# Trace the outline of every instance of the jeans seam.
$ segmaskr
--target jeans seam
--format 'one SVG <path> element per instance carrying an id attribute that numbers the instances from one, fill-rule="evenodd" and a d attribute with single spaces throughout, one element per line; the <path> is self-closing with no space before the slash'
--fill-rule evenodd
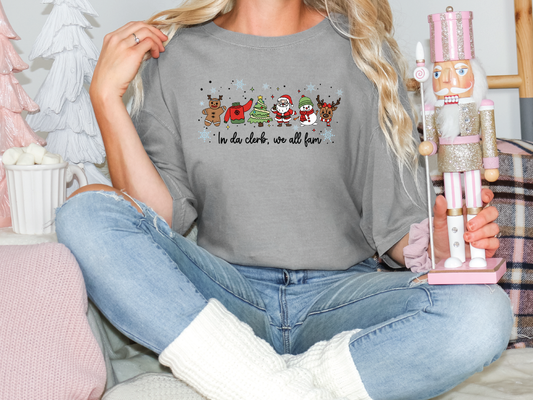
<path id="1" fill-rule="evenodd" d="M 414 317 L 425 311 L 426 307 L 425 309 L 418 310 L 410 314 L 406 314 L 402 316 L 403 317 L 399 319 L 395 319 L 384 324 L 376 327 L 370 331 L 366 332 L 362 335 L 354 339 L 351 338 L 348 343 L 348 346 L 350 346 L 357 340 L 369 335 L 370 334 L 375 332 L 392 324 L 395 323 L 402 321 L 409 318 Z"/>
<path id="2" fill-rule="evenodd" d="M 405 319 L 410 318 L 423 313 L 427 312 L 428 307 L 432 307 L 434 305 L 432 297 L 430 291 L 423 287 L 416 287 L 425 291 L 429 304 L 425 307 L 418 310 L 412 313 L 403 315 L 402 318 L 387 322 L 387 323 L 376 327 L 370 331 L 365 333 L 365 334 L 360 336 L 356 339 L 350 339 L 349 346 L 354 342 L 359 339 L 366 336 L 371 333 L 375 332 L 393 323 L 405 320 Z"/>
<path id="3" fill-rule="evenodd" d="M 322 314 L 323 313 L 336 310 L 338 309 L 355 303 L 381 294 L 394 291 L 403 290 L 407 290 L 414 289 L 411 287 L 402 288 L 397 288 L 389 289 L 376 293 L 371 294 L 371 295 L 359 298 L 349 302 L 344 303 L 334 307 L 318 311 L 311 312 L 307 314 L 308 317 L 314 315 Z M 417 286 L 416 288 L 422 289 L 426 292 L 431 306 L 432 304 L 430 292 L 424 288 Z"/>
<path id="4" fill-rule="evenodd" d="M 286 299 L 286 286 L 280 284 L 279 289 L 280 317 L 280 321 L 281 325 L 279 328 L 281 330 L 283 349 L 285 353 L 290 353 L 290 325 L 288 324 L 289 320 L 288 314 L 288 307 Z"/>
<path id="5" fill-rule="evenodd" d="M 140 338 L 135 335 L 128 330 L 123 328 L 122 325 L 114 322 L 113 325 L 122 333 L 127 337 L 137 343 L 157 353 L 156 348 L 158 347 L 149 343 L 141 338 Z M 108 315 L 104 312 L 102 308 L 100 308 L 93 298 L 87 293 L 88 300 L 89 298 L 94 304 L 99 312 L 109 321 L 111 320 Z M 116 325 L 120 325 L 120 328 L 116 326 Z"/>
<path id="6" fill-rule="evenodd" d="M 189 260 L 201 271 L 210 279 L 220 287 L 235 297 L 241 300 L 257 309 L 261 311 L 266 312 L 266 308 L 263 308 L 236 294 L 230 289 L 216 280 L 201 267 L 199 262 L 186 251 L 183 248 L 178 242 L 164 232 L 162 232 L 154 226 L 157 232 L 172 241 Z M 173 261 L 177 269 L 180 269 L 176 262 Z M 147 222 L 148 220 L 144 218 L 141 222 Z M 160 247 L 157 243 L 152 237 L 153 242 Z"/>
<path id="7" fill-rule="evenodd" d="M 180 270 L 178 265 L 158 243 L 151 236 L 151 239 L 156 248 L 161 251 L 168 260 L 169 261 L 173 264 L 178 271 L 185 276 L 192 286 L 198 293 L 206 302 L 206 304 L 208 299 L 207 299 L 200 293 L 198 289 L 182 271 Z"/>

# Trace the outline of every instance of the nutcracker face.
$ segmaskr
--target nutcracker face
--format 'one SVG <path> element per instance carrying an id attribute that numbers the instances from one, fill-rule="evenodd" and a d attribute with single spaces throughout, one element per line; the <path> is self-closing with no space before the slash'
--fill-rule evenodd
<path id="1" fill-rule="evenodd" d="M 474 81 L 474 76 L 471 65 L 469 60 L 457 60 L 453 61 L 436 62 L 433 69 L 433 90 L 438 99 L 444 99 L 449 96 L 456 96 L 460 98 L 464 98 L 471 97 L 473 93 Z"/>

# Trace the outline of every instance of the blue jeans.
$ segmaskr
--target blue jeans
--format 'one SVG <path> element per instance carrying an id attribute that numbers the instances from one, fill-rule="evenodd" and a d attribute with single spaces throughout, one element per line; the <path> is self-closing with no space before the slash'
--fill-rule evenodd
<path id="1" fill-rule="evenodd" d="M 508 296 L 496 285 L 465 285 L 431 286 L 411 272 L 380 272 L 372 258 L 343 271 L 294 270 L 233 265 L 213 255 L 171 230 L 166 222 L 147 206 L 139 202 L 142 214 L 121 196 L 106 192 L 85 192 L 74 197 L 57 210 L 56 228 L 59 241 L 69 247 L 78 260 L 84 276 L 89 296 L 109 320 L 127 336 L 157 353 L 161 353 L 190 323 L 205 306 L 209 298 L 216 298 L 232 313 L 251 326 L 256 334 L 271 344 L 278 353 L 301 354 L 316 342 L 329 339 L 341 331 L 360 329 L 350 340 L 350 352 L 367 391 L 372 399 L 428 399 L 448 390 L 497 359 L 506 347 L 512 327 L 512 314 Z"/>

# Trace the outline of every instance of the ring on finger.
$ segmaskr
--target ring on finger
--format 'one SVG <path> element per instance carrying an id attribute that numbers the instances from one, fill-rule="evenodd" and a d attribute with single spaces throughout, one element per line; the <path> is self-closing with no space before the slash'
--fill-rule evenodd
<path id="1" fill-rule="evenodd" d="M 501 236 L 501 232 L 500 232 L 493 237 L 497 238 L 500 238 Z"/>
<path id="2" fill-rule="evenodd" d="M 133 36 L 136 43 L 137 44 L 141 43 L 140 42 L 140 39 L 134 34 L 136 33 L 132 33 Z"/>

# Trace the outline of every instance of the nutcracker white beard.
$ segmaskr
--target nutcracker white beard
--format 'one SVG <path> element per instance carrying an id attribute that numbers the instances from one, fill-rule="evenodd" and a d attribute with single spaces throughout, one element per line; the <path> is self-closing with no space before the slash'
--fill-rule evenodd
<path id="1" fill-rule="evenodd" d="M 439 129 L 440 136 L 446 138 L 454 138 L 460 134 L 460 129 L 459 116 L 460 110 L 458 104 L 450 104 L 442 107 L 440 112 L 437 118 L 437 125 Z"/>

